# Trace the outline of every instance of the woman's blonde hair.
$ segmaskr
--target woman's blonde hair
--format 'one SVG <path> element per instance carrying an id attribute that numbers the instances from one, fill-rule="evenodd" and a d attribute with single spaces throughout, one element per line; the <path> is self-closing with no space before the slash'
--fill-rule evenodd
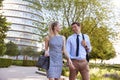
<path id="1" fill-rule="evenodd" d="M 51 37 L 55 35 L 54 32 L 54 27 L 56 27 L 57 26 L 59 22 L 57 21 L 53 21 L 55 22 L 51 22 L 49 26 L 49 35 L 48 33 L 49 37 Z"/>

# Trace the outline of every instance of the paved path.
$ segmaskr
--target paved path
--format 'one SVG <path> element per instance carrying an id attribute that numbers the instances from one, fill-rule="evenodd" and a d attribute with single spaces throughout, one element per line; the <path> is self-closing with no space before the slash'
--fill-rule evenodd
<path id="1" fill-rule="evenodd" d="M 0 68 L 0 80 L 48 80 L 45 75 L 39 74 L 36 73 L 37 69 L 36 67 L 25 67 L 15 66 L 11 66 L 8 68 Z"/>

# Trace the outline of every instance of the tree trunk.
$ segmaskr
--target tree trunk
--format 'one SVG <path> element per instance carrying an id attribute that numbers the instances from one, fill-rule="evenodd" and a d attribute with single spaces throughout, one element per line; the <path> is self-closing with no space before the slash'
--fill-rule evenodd
<path id="1" fill-rule="evenodd" d="M 23 57 L 23 60 L 25 60 L 25 54 Z"/>
<path id="2" fill-rule="evenodd" d="M 103 62 L 103 60 L 101 60 L 101 65 Z"/>
<path id="3" fill-rule="evenodd" d="M 27 60 L 27 56 L 25 56 L 25 60 Z"/>
<path id="4" fill-rule="evenodd" d="M 18 60 L 18 54 L 16 57 L 16 60 Z"/>

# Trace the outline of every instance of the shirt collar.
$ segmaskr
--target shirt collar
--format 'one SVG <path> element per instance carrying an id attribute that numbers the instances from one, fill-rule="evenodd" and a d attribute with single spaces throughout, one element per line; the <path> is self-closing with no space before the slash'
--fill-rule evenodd
<path id="1" fill-rule="evenodd" d="M 83 33 L 76 34 L 75 32 L 74 35 L 75 36 L 79 35 L 81 38 L 82 34 Z"/>

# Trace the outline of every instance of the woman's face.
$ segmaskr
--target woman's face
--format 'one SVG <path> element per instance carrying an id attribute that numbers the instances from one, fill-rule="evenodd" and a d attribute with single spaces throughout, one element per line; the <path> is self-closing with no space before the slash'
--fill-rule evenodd
<path id="1" fill-rule="evenodd" d="M 60 24 L 58 22 L 57 26 L 53 27 L 55 28 L 55 31 L 60 32 L 61 28 Z"/>

